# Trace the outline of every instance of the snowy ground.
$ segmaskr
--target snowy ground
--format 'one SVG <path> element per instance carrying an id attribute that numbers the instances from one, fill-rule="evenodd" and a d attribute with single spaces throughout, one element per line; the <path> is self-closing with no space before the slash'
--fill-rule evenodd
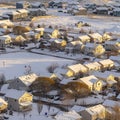
<path id="1" fill-rule="evenodd" d="M 47 68 L 50 65 L 54 63 L 60 64 L 58 65 L 60 66 L 64 65 L 68 63 L 72 63 L 74 61 L 63 59 L 47 56 L 36 54 L 25 52 L 16 52 L 18 53 L 14 53 L 4 54 L 0 55 L 0 72 L 5 74 L 5 76 L 7 80 L 10 79 L 14 79 L 12 78 L 17 77 L 24 74 L 25 70 L 25 65 L 31 65 L 32 71 L 36 73 L 37 74 L 41 75 L 46 73 L 47 71 L 46 67 Z"/>

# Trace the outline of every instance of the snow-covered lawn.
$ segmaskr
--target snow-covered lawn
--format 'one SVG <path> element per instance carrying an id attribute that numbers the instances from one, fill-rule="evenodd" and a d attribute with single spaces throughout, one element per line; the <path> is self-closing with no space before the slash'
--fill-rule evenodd
<path id="1" fill-rule="evenodd" d="M 18 52 L 14 53 L 4 54 L 0 55 L 0 73 L 4 73 L 5 76 L 7 80 L 12 79 L 15 77 L 17 77 L 23 75 L 25 72 L 25 65 L 30 65 L 32 69 L 32 73 L 33 72 L 39 75 L 46 75 L 44 74 L 48 71 L 47 70 L 46 68 L 52 64 L 56 63 L 61 67 L 62 65 L 69 64 L 71 63 L 71 65 L 73 61 L 64 59 L 57 58 L 43 55 L 36 54 L 25 52 Z"/>

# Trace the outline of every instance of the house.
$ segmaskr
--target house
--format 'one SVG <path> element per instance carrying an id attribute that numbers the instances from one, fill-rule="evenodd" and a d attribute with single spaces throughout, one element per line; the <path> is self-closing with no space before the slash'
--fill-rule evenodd
<path id="1" fill-rule="evenodd" d="M 26 1 L 18 1 L 20 2 L 16 2 L 16 9 L 25 9 L 29 7 L 30 5 L 30 3 Z"/>
<path id="2" fill-rule="evenodd" d="M 104 54 L 105 50 L 103 46 L 101 44 L 87 43 L 83 46 L 82 51 L 84 54 L 98 56 Z"/>
<path id="3" fill-rule="evenodd" d="M 60 36 L 59 30 L 50 28 L 45 28 L 44 31 L 43 37 L 46 38 L 58 38 L 59 34 Z"/>
<path id="4" fill-rule="evenodd" d="M 31 2 L 31 7 L 34 8 L 41 8 L 42 6 L 41 2 L 33 2 L 32 4 Z"/>
<path id="5" fill-rule="evenodd" d="M 40 34 L 42 37 L 44 33 L 44 28 L 37 28 L 33 30 L 35 31 L 35 32 Z"/>
<path id="6" fill-rule="evenodd" d="M 9 20 L 0 20 L 0 27 L 2 25 L 7 27 L 5 28 L 12 28 L 14 26 L 13 22 L 12 22 Z"/>
<path id="7" fill-rule="evenodd" d="M 101 69 L 101 65 L 97 62 L 92 62 L 94 63 L 90 63 L 84 64 L 88 69 L 89 72 L 96 71 L 97 71 Z"/>
<path id="8" fill-rule="evenodd" d="M 32 40 L 34 35 L 35 35 L 35 32 L 34 31 L 31 31 L 23 33 L 23 37 L 28 41 Z"/>
<path id="9" fill-rule="evenodd" d="M 65 112 L 61 112 L 57 113 L 57 114 L 54 118 L 57 120 L 82 120 L 82 118 L 76 111 L 72 110 L 73 111 Z"/>
<path id="10" fill-rule="evenodd" d="M 116 8 L 114 9 L 113 10 L 113 16 L 118 16 L 119 18 L 120 14 L 120 8 Z"/>
<path id="11" fill-rule="evenodd" d="M 67 42 L 65 40 L 61 39 L 58 39 L 52 38 L 48 41 L 51 43 L 51 49 L 56 49 L 63 50 L 66 46 Z"/>
<path id="12" fill-rule="evenodd" d="M 102 35 L 101 35 L 98 33 L 91 33 L 93 34 L 88 34 L 88 35 L 90 38 L 91 42 L 100 43 L 104 42 L 103 41 Z"/>
<path id="13" fill-rule="evenodd" d="M 25 91 L 21 91 L 13 89 L 11 89 L 6 93 L 5 98 L 8 103 L 8 109 L 20 112 L 25 111 L 31 110 L 32 108 L 32 101 L 33 97 L 32 94 L 29 93 Z"/>
<path id="14" fill-rule="evenodd" d="M 116 81 L 114 76 L 111 71 L 107 71 L 103 72 L 95 71 L 96 72 L 91 73 L 99 79 L 102 80 L 106 83 L 108 87 L 111 87 L 115 84 L 117 84 L 117 81 Z"/>
<path id="15" fill-rule="evenodd" d="M 33 9 L 28 9 L 29 13 L 28 15 L 31 17 L 40 16 L 45 16 L 46 14 L 46 10 L 45 9 L 35 8 Z"/>
<path id="16" fill-rule="evenodd" d="M 108 8 L 106 7 L 97 7 L 96 9 L 96 13 L 99 14 L 108 15 Z"/>
<path id="17" fill-rule="evenodd" d="M 105 59 L 105 60 L 98 61 L 99 64 L 101 64 L 101 70 L 110 69 L 114 68 L 115 64 L 114 61 L 113 61 L 109 59 Z"/>
<path id="18" fill-rule="evenodd" d="M 9 88 L 20 90 L 29 90 L 30 89 L 29 86 L 35 81 L 38 76 L 36 74 L 32 73 L 33 74 L 24 75 L 14 79 L 15 80 L 11 80 L 13 81 L 9 84 Z"/>
<path id="19" fill-rule="evenodd" d="M 100 119 L 101 120 L 105 119 L 106 115 L 105 117 L 106 113 L 106 110 L 104 106 L 100 104 L 98 105 L 96 105 L 92 107 L 87 108 L 84 110 L 80 112 L 81 117 L 82 115 L 83 120 L 96 120 Z"/>
<path id="20" fill-rule="evenodd" d="M 68 2 L 62 2 L 62 1 L 58 3 L 57 6 L 58 8 L 67 9 L 68 5 Z"/>
<path id="21" fill-rule="evenodd" d="M 5 112 L 7 110 L 8 104 L 3 98 L 0 98 L 0 113 Z"/>
<path id="22" fill-rule="evenodd" d="M 19 45 L 23 45 L 26 41 L 26 40 L 23 36 L 19 35 L 10 35 L 11 39 L 13 44 Z"/>
<path id="23" fill-rule="evenodd" d="M 80 81 L 87 85 L 91 91 L 96 91 L 100 92 L 102 89 L 102 81 L 98 79 L 98 78 L 93 75 L 89 75 L 91 76 L 84 77 L 77 80 L 78 81 Z"/>
<path id="24" fill-rule="evenodd" d="M 16 11 L 11 11 L 13 12 L 8 12 L 3 14 L 8 15 L 10 20 L 15 21 L 19 19 L 20 17 L 20 13 Z"/>
<path id="25" fill-rule="evenodd" d="M 76 75 L 81 73 L 82 74 L 83 74 L 87 73 L 88 69 L 83 65 L 81 64 L 74 64 L 76 65 L 71 65 L 67 67 L 68 71 L 67 70 L 66 76 L 69 77 L 76 76 Z"/>
<path id="26" fill-rule="evenodd" d="M 6 45 L 10 45 L 12 42 L 11 37 L 8 35 L 3 35 L 5 36 L 1 36 L 0 39 L 0 45 L 1 47 L 5 47 Z"/>
<path id="27" fill-rule="evenodd" d="M 32 29 L 28 26 L 24 26 L 16 25 L 18 26 L 14 26 L 13 29 L 13 33 L 19 35 L 21 35 L 26 32 L 28 32 Z"/>
<path id="28" fill-rule="evenodd" d="M 82 7 L 83 8 L 81 8 L 77 10 L 73 10 L 72 13 L 74 15 L 87 15 L 87 9 Z"/>
<path id="29" fill-rule="evenodd" d="M 120 101 L 120 93 L 117 97 L 117 100 Z"/>
<path id="30" fill-rule="evenodd" d="M 90 42 L 90 37 L 87 35 L 82 35 L 78 37 L 78 41 L 79 39 L 82 43 L 86 43 Z"/>
<path id="31" fill-rule="evenodd" d="M 24 18 L 28 17 L 28 10 L 24 9 L 19 9 L 16 11 L 20 13 L 20 19 L 26 19 Z"/>
<path id="32" fill-rule="evenodd" d="M 106 41 L 104 44 L 105 49 L 109 51 L 109 50 L 112 51 L 120 52 L 120 42 L 116 41 Z"/>
<path id="33" fill-rule="evenodd" d="M 80 53 L 81 52 L 81 48 L 83 44 L 81 41 L 77 40 L 76 41 L 72 41 L 68 43 L 65 49 L 65 52 L 68 53 Z"/>
<path id="34" fill-rule="evenodd" d="M 112 35 L 111 37 L 108 33 L 105 33 L 101 36 L 103 37 L 103 41 L 107 41 L 112 39 Z"/>
<path id="35" fill-rule="evenodd" d="M 108 99 L 103 102 L 103 106 L 107 108 L 114 108 L 116 106 L 120 106 L 120 102 L 119 101 L 109 100 Z"/>

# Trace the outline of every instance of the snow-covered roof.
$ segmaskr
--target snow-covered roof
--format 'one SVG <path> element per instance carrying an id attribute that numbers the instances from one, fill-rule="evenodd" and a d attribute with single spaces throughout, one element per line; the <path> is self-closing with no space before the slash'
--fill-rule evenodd
<path id="1" fill-rule="evenodd" d="M 44 28 L 37 28 L 36 27 L 35 32 L 39 32 L 44 31 Z"/>
<path id="2" fill-rule="evenodd" d="M 86 108 L 81 106 L 75 105 L 70 109 L 72 110 L 76 110 L 74 111 L 78 112 L 82 111 Z"/>
<path id="3" fill-rule="evenodd" d="M 7 105 L 8 104 L 5 100 L 0 97 L 0 105 L 4 104 Z"/>
<path id="4" fill-rule="evenodd" d="M 10 25 L 11 26 L 15 25 L 9 20 L 0 20 L 0 24 L 4 24 L 8 26 Z"/>
<path id="5" fill-rule="evenodd" d="M 7 12 L 4 14 L 11 15 L 19 15 L 20 13 L 16 11 L 10 11 L 12 12 Z"/>
<path id="6" fill-rule="evenodd" d="M 91 76 L 84 77 L 77 80 L 77 81 L 81 81 L 88 85 L 88 86 L 92 86 L 94 83 L 98 82 L 99 79 L 93 75 L 89 75 Z"/>
<path id="7" fill-rule="evenodd" d="M 102 76 L 106 77 L 110 75 L 113 75 L 115 77 L 120 77 L 120 73 L 115 71 L 114 73 L 114 71 L 110 71 L 100 72 L 96 71 L 98 72 L 94 72 L 93 74 L 99 76 L 100 76 L 101 73 L 102 77 L 104 77 Z"/>
<path id="8" fill-rule="evenodd" d="M 78 37 L 80 38 L 78 39 L 85 40 L 90 40 L 90 37 L 87 35 L 82 35 Z"/>
<path id="9" fill-rule="evenodd" d="M 83 118 L 78 114 L 78 113 L 73 110 L 72 111 L 66 112 L 62 112 L 57 114 L 55 117 L 56 120 L 75 120 Z"/>
<path id="10" fill-rule="evenodd" d="M 101 63 L 103 65 L 114 64 L 114 61 L 113 61 L 109 59 L 104 59 L 106 60 L 102 60 L 98 62 Z"/>
<path id="11" fill-rule="evenodd" d="M 72 41 L 68 44 L 70 45 L 71 44 L 73 46 L 80 45 L 84 44 L 80 41 L 78 40 L 76 41 Z"/>
<path id="12" fill-rule="evenodd" d="M 114 45 L 119 41 L 105 41 L 105 44 Z"/>
<path id="13" fill-rule="evenodd" d="M 95 69 L 99 67 L 101 67 L 101 66 L 98 62 L 94 62 L 92 63 L 88 63 L 84 65 L 90 69 Z"/>
<path id="14" fill-rule="evenodd" d="M 87 69 L 84 65 L 80 64 L 76 64 L 74 65 L 68 66 L 68 69 L 72 70 L 73 72 L 78 73 L 81 71 L 82 72 L 83 71 L 87 71 Z"/>
<path id="15" fill-rule="evenodd" d="M 85 111 L 86 111 L 91 115 L 95 115 L 101 113 L 101 111 L 105 111 L 105 107 L 102 105 L 101 104 L 91 107 L 85 109 Z"/>
<path id="16" fill-rule="evenodd" d="M 87 43 L 86 42 L 85 47 L 92 48 L 94 49 L 95 48 L 97 44 L 91 43 Z"/>
<path id="17" fill-rule="evenodd" d="M 36 74 L 32 73 L 32 74 L 25 75 L 17 78 L 19 78 L 19 80 L 20 80 L 27 86 L 29 86 L 35 81 L 38 76 Z"/>
<path id="18" fill-rule="evenodd" d="M 35 32 L 33 31 L 29 31 L 31 32 L 25 32 L 24 35 L 29 36 L 34 36 L 35 34 Z"/>
<path id="19" fill-rule="evenodd" d="M 108 10 L 108 8 L 106 7 L 100 7 L 96 8 L 96 10 Z"/>
<path id="20" fill-rule="evenodd" d="M 116 12 L 120 12 L 120 8 L 116 8 L 112 11 Z"/>
<path id="21" fill-rule="evenodd" d="M 17 100 L 18 99 L 26 93 L 26 91 L 21 91 L 14 89 L 8 89 L 10 90 L 6 93 L 5 97 L 10 98 L 16 99 Z"/>
<path id="22" fill-rule="evenodd" d="M 50 28 L 45 28 L 44 31 L 45 32 L 51 33 L 55 30 Z"/>
<path id="23" fill-rule="evenodd" d="M 120 102 L 111 100 L 105 100 L 103 104 L 103 106 L 113 108 L 116 106 L 120 106 Z"/>
<path id="24" fill-rule="evenodd" d="M 89 36 L 95 39 L 96 39 L 103 38 L 101 37 L 103 36 L 98 33 L 91 33 L 93 34 L 89 34 Z"/>
<path id="25" fill-rule="evenodd" d="M 120 93 L 117 97 L 117 99 L 119 99 L 120 101 Z"/>
<path id="26" fill-rule="evenodd" d="M 0 36 L 0 40 L 3 40 L 10 39 L 12 38 L 8 35 L 3 35 L 5 36 Z"/>
<path id="27" fill-rule="evenodd" d="M 120 63 L 120 55 L 116 56 L 110 56 L 110 59 L 114 61 L 119 61 Z"/>
<path id="28" fill-rule="evenodd" d="M 22 13 L 28 13 L 28 10 L 24 9 L 18 9 L 17 12 Z"/>

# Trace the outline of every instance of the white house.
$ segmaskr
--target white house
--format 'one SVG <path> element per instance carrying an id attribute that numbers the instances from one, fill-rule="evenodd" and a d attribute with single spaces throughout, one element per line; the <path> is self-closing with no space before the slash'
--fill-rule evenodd
<path id="1" fill-rule="evenodd" d="M 74 76 L 80 73 L 87 73 L 87 69 L 88 70 L 84 65 L 80 64 L 74 64 L 76 65 L 71 65 L 67 67 L 68 69 L 67 74 L 66 72 L 66 76 L 70 77 L 73 76 Z"/>
<path id="2" fill-rule="evenodd" d="M 91 42 L 90 41 L 90 37 L 87 35 L 82 35 L 78 37 L 78 41 L 79 40 L 83 43 Z"/>
<path id="3" fill-rule="evenodd" d="M 99 79 L 103 80 L 107 85 L 111 87 L 112 86 L 118 82 L 116 81 L 114 76 L 111 71 L 107 71 L 103 72 L 95 71 L 96 72 L 91 73 Z"/>
<path id="4" fill-rule="evenodd" d="M 101 35 L 98 33 L 91 33 L 93 34 L 88 34 L 88 35 L 91 39 L 92 42 L 98 43 L 102 43 L 103 41 L 102 35 Z"/>
<path id="5" fill-rule="evenodd" d="M 104 44 L 105 49 L 108 50 L 120 52 L 120 42 L 114 41 L 106 41 Z"/>
<path id="6" fill-rule="evenodd" d="M 37 78 L 39 77 L 35 74 L 33 72 L 32 74 L 24 75 L 14 79 L 14 81 L 13 79 L 11 83 L 10 81 L 9 88 L 20 90 L 29 90 L 30 88 L 29 87 L 36 79 Z"/>
<path id="7" fill-rule="evenodd" d="M 115 65 L 114 61 L 113 61 L 109 59 L 105 59 L 105 60 L 98 61 L 99 64 L 101 64 L 101 70 L 108 69 L 110 69 L 114 67 Z"/>
<path id="8" fill-rule="evenodd" d="M 91 76 L 84 77 L 77 80 L 80 81 L 84 83 L 88 86 L 91 91 L 98 91 L 98 92 L 102 90 L 102 81 L 98 79 L 98 78 L 93 75 L 89 75 Z"/>
<path id="9" fill-rule="evenodd" d="M 72 110 L 73 111 L 66 112 L 62 112 L 58 113 L 55 117 L 56 120 L 82 120 L 82 118 L 76 111 Z"/>
<path id="10" fill-rule="evenodd" d="M 91 107 L 87 108 L 84 110 L 80 112 L 81 117 L 82 115 L 83 120 L 92 120 L 103 119 L 101 120 L 105 119 L 105 115 L 106 111 L 105 107 L 102 105 L 101 104 Z"/>

